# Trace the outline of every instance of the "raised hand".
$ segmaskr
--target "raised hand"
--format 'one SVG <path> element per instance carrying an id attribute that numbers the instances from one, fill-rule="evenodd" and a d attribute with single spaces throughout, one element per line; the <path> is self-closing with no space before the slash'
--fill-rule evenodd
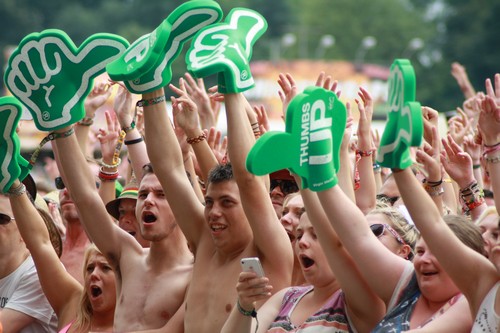
<path id="1" fill-rule="evenodd" d="M 289 168 L 302 179 L 303 187 L 316 191 L 324 190 L 338 184 L 336 174 L 340 166 L 340 148 L 346 124 L 346 110 L 344 105 L 332 91 L 317 87 L 309 87 L 303 93 L 296 96 L 290 104 L 287 111 L 286 128 L 285 133 L 271 131 L 266 133 L 258 140 L 249 153 L 246 164 L 248 170 L 257 175 L 263 175 L 285 168 Z"/>
<path id="2" fill-rule="evenodd" d="M 218 91 L 224 93 L 231 93 L 242 92 L 254 87 L 254 81 L 251 74 L 249 62 L 252 54 L 253 45 L 267 29 L 267 21 L 258 13 L 249 9 L 239 8 L 234 8 L 227 16 L 224 22 L 211 25 L 201 30 L 194 38 L 186 56 L 188 70 L 196 77 L 205 77 L 214 74 L 218 74 Z"/>
<path id="3" fill-rule="evenodd" d="M 451 73 L 457 82 L 466 99 L 473 97 L 475 95 L 475 91 L 472 85 L 469 80 L 467 73 L 464 66 L 457 62 L 453 62 L 451 68 Z"/>
<path id="4" fill-rule="evenodd" d="M 487 96 L 491 97 L 495 102 L 497 106 L 500 106 L 500 73 L 496 73 L 494 79 L 494 88 L 490 78 L 486 79 L 486 84 L 485 82 Z"/>
<path id="5" fill-rule="evenodd" d="M 185 83 L 183 78 L 180 78 L 179 83 L 179 88 L 171 84 L 169 86 L 172 91 L 178 95 L 178 97 L 171 97 L 172 102 L 173 112 L 175 113 L 176 123 L 189 135 L 190 132 L 199 128 L 199 120 L 197 108 L 196 104 L 189 96 L 186 89 Z"/>
<path id="6" fill-rule="evenodd" d="M 93 35 L 84 41 L 78 49 L 72 41 L 63 31 L 52 29 L 37 33 L 33 33 L 25 37 L 11 56 L 5 75 L 5 81 L 8 88 L 28 109 L 32 115 L 38 129 L 44 131 L 51 131 L 68 126 L 82 119 L 85 113 L 83 103 L 85 98 L 92 88 L 93 78 L 105 71 L 106 64 L 118 57 L 128 47 L 128 42 L 120 36 L 102 33 Z"/>
<path id="7" fill-rule="evenodd" d="M 474 180 L 472 165 L 472 159 L 469 154 L 465 153 L 462 149 L 453 139 L 451 135 L 447 135 L 447 139 L 442 140 L 444 149 L 441 153 L 441 162 L 444 168 L 451 178 L 458 184 L 461 189 L 471 184 Z"/>
<path id="8" fill-rule="evenodd" d="M 0 158 L 2 167 L 0 177 L 0 189 L 2 193 L 6 193 L 11 187 L 14 181 L 20 177 L 21 173 L 21 169 L 19 164 L 21 159 L 26 164 L 24 159 L 20 156 L 20 143 L 19 138 L 16 132 L 17 126 L 22 114 L 22 105 L 15 97 L 2 97 L 0 100 L 0 128 L 2 132 L 2 140 L 0 140 Z"/>
<path id="9" fill-rule="evenodd" d="M 471 129 L 471 122 L 468 118 L 466 114 L 461 108 L 457 108 L 458 115 L 453 117 L 448 121 L 449 129 L 449 133 L 457 144 L 462 145 L 464 138 L 469 132 Z"/>
<path id="10" fill-rule="evenodd" d="M 112 91 L 110 84 L 104 82 L 100 82 L 95 84 L 94 88 L 93 88 L 85 99 L 84 103 L 85 115 L 87 117 L 93 118 L 97 109 L 106 103 L 110 96 Z"/>
<path id="11" fill-rule="evenodd" d="M 236 288 L 238 295 L 238 300 L 239 304 L 244 310 L 249 311 L 255 308 L 255 303 L 262 300 L 269 298 L 271 295 L 272 287 L 269 283 L 269 279 L 266 277 L 258 278 L 255 272 L 241 272 L 239 276 L 238 282 Z"/>
<path id="12" fill-rule="evenodd" d="M 195 35 L 199 30 L 206 26 L 219 21 L 222 17 L 222 11 L 220 7 L 215 1 L 207 0 L 193 0 L 184 3 L 178 7 L 151 33 L 141 37 L 133 43 L 121 57 L 107 66 L 107 72 L 114 81 L 125 81 L 125 85 L 131 92 L 139 94 L 153 91 L 168 84 L 172 78 L 172 63 L 180 53 L 185 42 Z"/>
<path id="13" fill-rule="evenodd" d="M 115 96 L 114 101 L 114 110 L 118 120 L 121 128 L 125 128 L 131 126 L 132 122 L 135 121 L 134 117 L 132 104 L 133 102 L 132 94 L 123 86 L 121 84 L 117 84 L 118 86 L 118 90 Z"/>
<path id="14" fill-rule="evenodd" d="M 371 138 L 371 126 L 373 114 L 373 103 L 372 98 L 368 91 L 360 86 L 358 93 L 359 99 L 355 100 L 360 114 L 359 118 L 359 122 L 357 132 L 359 138 L 365 138 L 369 143 Z"/>
<path id="15" fill-rule="evenodd" d="M 111 164 L 115 149 L 117 144 L 120 131 L 120 126 L 115 116 L 110 111 L 105 111 L 106 124 L 106 128 L 100 128 L 97 135 L 101 148 L 102 158 L 105 163 Z"/>
<path id="16" fill-rule="evenodd" d="M 201 78 L 195 80 L 189 73 L 185 73 L 185 87 L 191 99 L 195 102 L 197 106 L 200 119 L 201 126 L 203 129 L 207 129 L 211 127 L 216 126 L 216 120 L 217 120 L 215 112 L 212 109 L 211 100 L 209 96 L 205 87 L 203 79 Z"/>
<path id="17" fill-rule="evenodd" d="M 496 104 L 495 100 L 491 96 L 487 96 L 481 103 L 481 111 L 478 123 L 480 133 L 484 144 L 487 145 L 494 145 L 500 142 L 500 105 Z"/>
<path id="18" fill-rule="evenodd" d="M 253 106 L 253 109 L 257 117 L 257 122 L 258 120 L 259 127 L 261 134 L 262 134 L 270 130 L 270 125 L 266 109 L 263 105 L 259 105 L 261 106 Z"/>
<path id="19" fill-rule="evenodd" d="M 298 93 L 298 89 L 294 79 L 291 74 L 287 73 L 286 74 L 280 73 L 277 81 L 281 89 L 277 92 L 282 102 L 283 118 L 285 121 L 286 117 L 286 111 L 289 105 L 292 100 Z"/>
<path id="20" fill-rule="evenodd" d="M 218 162 L 221 163 L 223 162 L 225 157 L 227 157 L 227 145 L 228 141 L 225 135 L 221 142 L 222 132 L 213 127 L 212 126 L 209 130 L 205 130 L 207 135 L 207 142 L 213 153 Z"/>
<path id="21" fill-rule="evenodd" d="M 405 59 L 398 59 L 393 63 L 389 80 L 389 99 L 388 97 L 389 109 L 388 120 L 382 137 L 377 155 L 377 162 L 382 166 L 397 169 L 403 169 L 409 167 L 412 163 L 409 146 L 420 146 L 422 141 L 423 123 L 420 103 L 415 102 L 415 98 L 416 82 L 414 70 L 410 62 Z"/>

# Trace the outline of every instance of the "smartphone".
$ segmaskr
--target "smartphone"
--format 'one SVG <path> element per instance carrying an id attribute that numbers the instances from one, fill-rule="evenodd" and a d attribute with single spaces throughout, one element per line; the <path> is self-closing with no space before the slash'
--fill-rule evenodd
<path id="1" fill-rule="evenodd" d="M 242 258 L 241 260 L 241 264 L 242 270 L 246 272 L 251 271 L 255 272 L 256 273 L 258 277 L 264 277 L 264 274 L 262 266 L 258 257 L 251 257 L 247 258 Z"/>

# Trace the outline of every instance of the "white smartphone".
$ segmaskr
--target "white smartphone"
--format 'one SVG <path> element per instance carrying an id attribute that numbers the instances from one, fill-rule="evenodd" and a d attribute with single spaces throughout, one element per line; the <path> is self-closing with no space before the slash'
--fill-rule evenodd
<path id="1" fill-rule="evenodd" d="M 251 271 L 255 272 L 256 273 L 258 277 L 264 277 L 264 274 L 262 266 L 258 257 L 251 257 L 247 258 L 242 258 L 241 260 L 241 264 L 242 270 L 246 272 Z"/>

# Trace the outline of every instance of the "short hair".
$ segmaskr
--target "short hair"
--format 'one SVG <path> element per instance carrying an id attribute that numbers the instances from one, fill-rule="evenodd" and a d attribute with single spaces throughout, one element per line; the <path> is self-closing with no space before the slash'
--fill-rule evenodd
<path id="1" fill-rule="evenodd" d="M 154 166 L 150 163 L 147 163 L 142 167 L 143 177 L 148 174 L 155 174 L 153 167 Z"/>
<path id="2" fill-rule="evenodd" d="M 408 257 L 409 260 L 412 260 L 414 256 L 414 251 L 416 243 L 420 236 L 420 235 L 417 229 L 412 223 L 408 222 L 402 213 L 398 209 L 388 205 L 387 203 L 382 202 L 378 201 L 376 208 L 369 212 L 368 215 L 372 215 L 377 214 L 383 215 L 390 223 L 393 228 L 404 241 L 404 242 L 410 246 L 411 251 Z"/>
<path id="3" fill-rule="evenodd" d="M 232 167 L 230 163 L 226 163 L 228 164 L 219 165 L 215 166 L 209 173 L 207 178 L 207 182 L 208 184 L 215 183 L 220 183 L 233 180 L 234 178 Z"/>
<path id="4" fill-rule="evenodd" d="M 477 226 L 464 216 L 454 215 L 445 215 L 443 219 L 460 241 L 473 250 L 485 256 L 486 254 L 484 247 L 484 241 L 481 234 L 480 230 Z"/>

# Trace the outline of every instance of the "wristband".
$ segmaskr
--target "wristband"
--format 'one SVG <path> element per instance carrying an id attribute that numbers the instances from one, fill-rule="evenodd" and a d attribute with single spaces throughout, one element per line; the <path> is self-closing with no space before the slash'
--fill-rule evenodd
<path id="1" fill-rule="evenodd" d="M 129 126 L 125 127 L 122 128 L 122 132 L 123 130 L 126 134 L 127 133 L 134 129 L 136 124 L 135 123 L 134 119 Z"/>
<path id="2" fill-rule="evenodd" d="M 163 95 L 161 96 L 149 99 L 145 99 L 139 100 L 136 104 L 137 107 L 141 107 L 153 105 L 160 103 L 164 101 L 165 101 L 165 95 Z"/>
<path id="3" fill-rule="evenodd" d="M 5 195 L 10 197 L 11 196 L 17 197 L 22 195 L 22 194 L 26 193 L 26 186 L 21 182 L 17 187 L 13 188 L 11 187 L 5 194 Z"/>
<path id="4" fill-rule="evenodd" d="M 193 145 L 191 144 L 196 144 L 206 139 L 207 137 L 207 136 L 204 131 L 202 134 L 197 137 L 189 138 L 186 139 L 187 143 Z"/>
<path id="5" fill-rule="evenodd" d="M 136 139 L 126 140 L 125 139 L 124 143 L 126 146 L 136 144 L 144 141 L 145 140 L 141 137 L 140 137 Z"/>
<path id="6" fill-rule="evenodd" d="M 237 300 L 237 306 L 238 310 L 242 315 L 251 317 L 255 318 L 257 317 L 257 313 L 254 307 L 251 311 L 248 311 L 242 308 L 239 302 L 239 300 Z"/>

